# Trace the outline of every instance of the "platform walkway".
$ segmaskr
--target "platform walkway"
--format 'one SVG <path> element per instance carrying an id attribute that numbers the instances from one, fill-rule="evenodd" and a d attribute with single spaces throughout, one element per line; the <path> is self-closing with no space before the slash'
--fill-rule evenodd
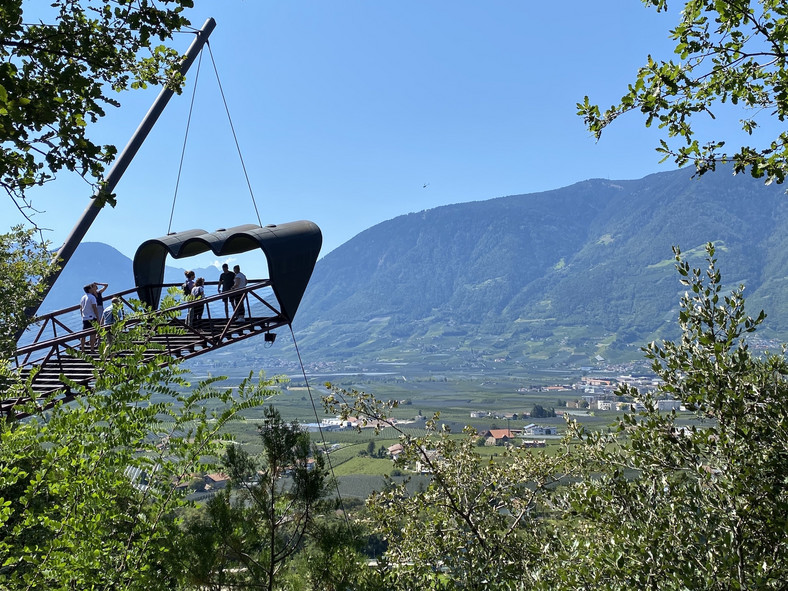
<path id="1" fill-rule="evenodd" d="M 275 298 L 267 297 L 270 286 L 269 280 L 254 280 L 245 289 L 232 291 L 232 295 L 241 295 L 246 317 L 242 320 L 234 318 L 231 303 L 229 317 L 225 315 L 223 294 L 212 295 L 193 302 L 185 302 L 167 310 L 176 313 L 176 317 L 169 320 L 169 324 L 180 329 L 177 334 L 159 334 L 151 340 L 158 346 L 150 348 L 150 357 L 160 355 L 173 360 L 187 359 L 253 336 L 266 335 L 270 331 L 290 323 L 271 302 Z M 84 336 L 87 344 L 91 335 L 97 332 L 96 328 L 85 330 L 72 328 L 82 325 L 78 305 L 41 316 L 32 328 L 37 328 L 32 342 L 18 347 L 12 365 L 21 371 L 24 378 L 34 373 L 30 387 L 40 410 L 45 410 L 58 403 L 72 401 L 78 394 L 64 381 L 64 377 L 81 387 L 93 388 L 95 367 L 89 361 L 73 354 Z M 28 415 L 16 407 L 31 400 L 27 398 L 0 399 L 0 417 L 22 418 Z M 107 306 L 112 297 L 119 298 L 126 313 L 131 312 L 130 298 L 137 296 L 135 288 L 104 297 Z M 189 309 L 205 305 L 202 319 L 189 326 L 187 320 Z M 130 325 L 141 320 L 130 317 L 125 324 Z M 163 284 L 165 290 L 175 284 Z"/>

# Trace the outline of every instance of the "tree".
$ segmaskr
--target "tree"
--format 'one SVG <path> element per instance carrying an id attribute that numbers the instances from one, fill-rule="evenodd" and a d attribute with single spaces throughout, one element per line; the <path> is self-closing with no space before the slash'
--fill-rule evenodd
<path id="1" fill-rule="evenodd" d="M 27 188 L 49 181 L 61 169 L 76 171 L 99 188 L 104 166 L 114 159 L 116 149 L 112 146 L 98 146 L 87 135 L 89 125 L 105 115 L 106 106 L 119 106 L 115 92 L 165 83 L 177 89 L 183 81 L 177 70 L 180 53 L 157 42 L 170 40 L 173 33 L 188 25 L 184 10 L 193 6 L 192 0 L 160 0 L 156 3 L 103 0 L 52 0 L 49 7 L 38 6 L 35 14 L 28 18 L 22 0 L 6 0 L 0 9 L 0 150 L 0 184 L 30 222 L 35 210 L 27 197 Z"/>
<path id="2" fill-rule="evenodd" d="M 756 178 L 765 177 L 767 183 L 784 181 L 788 167 L 788 132 L 783 131 L 770 143 L 761 147 L 743 146 L 730 152 L 722 139 L 696 140 L 693 121 L 702 114 L 713 118 L 723 102 L 742 107 L 741 129 L 750 134 L 760 125 L 759 120 L 765 116 L 783 123 L 788 113 L 788 72 L 785 67 L 788 54 L 788 24 L 783 0 L 740 1 L 686 0 L 677 27 L 670 32 L 675 44 L 676 61 L 659 61 L 650 56 L 620 101 L 603 112 L 586 97 L 577 107 L 588 128 L 598 139 L 606 127 L 624 113 L 638 109 L 646 116 L 646 127 L 656 121 L 667 137 L 682 140 L 681 145 L 671 145 L 664 138 L 657 149 L 666 159 L 671 158 L 680 166 L 692 161 L 699 175 L 714 169 L 718 163 L 732 162 L 734 173 L 748 171 Z M 668 7 L 667 0 L 642 0 L 644 4 L 665 12 Z"/>
<path id="3" fill-rule="evenodd" d="M 367 566 L 367 559 L 362 553 L 364 546 L 374 540 L 375 535 L 371 532 L 361 529 L 357 523 L 351 529 L 346 522 L 338 517 L 325 517 L 315 522 L 303 549 L 295 558 L 292 564 L 292 570 L 288 578 L 292 588 L 317 589 L 324 591 L 340 591 L 348 589 L 362 589 L 366 591 L 383 590 L 387 589 L 375 570 Z"/>
<path id="4" fill-rule="evenodd" d="M 554 409 L 546 409 L 542 406 L 538 404 L 534 404 L 533 409 L 531 412 L 531 418 L 550 418 L 556 416 Z"/>
<path id="5" fill-rule="evenodd" d="M 509 447 L 502 461 L 485 461 L 474 452 L 475 434 L 470 430 L 460 439 L 438 429 L 437 416 L 428 422 L 429 433 L 420 439 L 403 432 L 404 462 L 420 461 L 433 476 L 426 490 L 410 493 L 405 486 L 393 486 L 369 499 L 372 528 L 383 533 L 388 543 L 382 562 L 390 588 L 576 590 L 782 589 L 788 579 L 788 370 L 785 353 L 754 355 L 747 341 L 766 316 L 762 313 L 754 319 L 746 315 L 741 287 L 725 296 L 712 245 L 708 245 L 707 269 L 692 269 L 676 248 L 677 270 L 687 290 L 681 301 L 679 342 L 652 343 L 643 349 L 663 383 L 658 392 L 644 395 L 624 384 L 617 393 L 643 403 L 645 411 L 622 415 L 614 429 L 589 432 L 569 420 L 569 436 L 558 454 L 541 454 Z M 388 407 L 367 394 L 334 389 L 327 403 L 344 414 L 384 420 Z M 672 396 L 694 412 L 693 418 L 658 411 L 656 399 Z"/>
<path id="6" fill-rule="evenodd" d="M 188 563 L 182 570 L 189 575 L 191 584 L 224 588 L 253 584 L 272 590 L 283 577 L 285 567 L 302 548 L 321 508 L 321 501 L 326 493 L 326 473 L 323 458 L 312 445 L 308 434 L 296 423 L 285 424 L 275 407 L 267 407 L 264 412 L 265 420 L 259 432 L 263 448 L 260 464 L 238 445 L 228 446 L 222 462 L 233 484 L 207 502 L 206 511 L 187 524 L 184 553 Z"/>
<path id="7" fill-rule="evenodd" d="M 419 466 L 432 477 L 428 485 L 414 492 L 409 491 L 407 482 L 396 483 L 389 479 L 382 492 L 375 493 L 367 500 L 368 514 L 366 525 L 387 540 L 387 548 L 379 560 L 387 589 L 512 589 L 529 588 L 534 575 L 547 566 L 542 549 L 549 520 L 544 519 L 549 510 L 556 485 L 571 472 L 571 447 L 568 443 L 557 453 L 548 455 L 536 450 L 507 447 L 500 462 L 481 456 L 476 449 L 477 433 L 469 427 L 459 438 L 440 425 L 438 414 L 427 420 L 425 436 L 415 436 L 409 431 L 403 431 L 389 417 L 396 403 L 383 403 L 367 393 L 344 390 L 327 384 L 332 393 L 324 399 L 328 411 L 343 416 L 357 416 L 398 431 L 403 450 L 397 461 L 399 466 Z"/>
<path id="8" fill-rule="evenodd" d="M 16 226 L 8 233 L 0 234 L 0 302 L 4 302 L 0 309 L 0 359 L 6 360 L 11 358 L 16 348 L 15 336 L 27 327 L 31 320 L 26 313 L 28 308 L 38 305 L 43 289 L 39 278 L 47 274 L 50 268 L 51 255 L 47 252 L 46 245 L 35 242 L 32 231 Z"/>
<path id="9" fill-rule="evenodd" d="M 89 390 L 71 382 L 70 386 L 80 395 L 71 405 L 60 405 L 43 415 L 37 413 L 26 421 L 0 421 L 0 571 L 0 589 L 158 589 L 173 586 L 182 573 L 172 567 L 171 555 L 177 539 L 173 521 L 177 509 L 187 504 L 176 486 L 187 481 L 228 440 L 223 428 L 243 410 L 259 404 L 272 393 L 272 381 L 244 381 L 236 391 L 214 388 L 217 377 L 192 386 L 178 364 L 151 353 L 154 334 L 170 330 L 166 314 L 149 317 L 141 310 L 118 322 L 112 347 L 103 350 L 97 359 L 76 351 L 70 353 L 94 365 L 95 388 Z M 176 304 L 169 295 L 162 301 L 165 307 Z"/>
<path id="10" fill-rule="evenodd" d="M 708 244 L 708 269 L 691 269 L 676 249 L 677 268 L 688 291 L 682 299 L 679 320 L 682 331 L 680 342 L 653 343 L 644 348 L 655 372 L 664 382 L 657 394 L 644 396 L 626 385 L 619 392 L 644 403 L 643 413 L 623 415 L 613 433 L 586 433 L 575 425 L 576 432 L 584 444 L 586 476 L 556 497 L 558 531 L 551 545 L 554 562 L 572 567 L 544 573 L 543 588 L 668 589 L 781 589 L 788 574 L 788 462 L 788 391 L 786 353 L 757 356 L 751 352 L 747 338 L 766 317 L 762 312 L 755 320 L 746 315 L 742 287 L 725 296 L 722 292 L 722 279 L 714 258 L 714 247 Z M 675 397 L 695 413 L 695 422 L 657 411 L 656 398 L 667 395 Z"/>

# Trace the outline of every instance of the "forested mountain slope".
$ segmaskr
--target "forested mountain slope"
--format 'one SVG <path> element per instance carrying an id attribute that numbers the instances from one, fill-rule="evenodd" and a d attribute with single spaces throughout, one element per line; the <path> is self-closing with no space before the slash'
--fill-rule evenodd
<path id="1" fill-rule="evenodd" d="M 735 177 L 723 170 L 693 180 L 691 171 L 681 170 L 630 181 L 590 180 L 552 191 L 447 206 L 401 216 L 368 229 L 320 260 L 295 324 L 303 346 L 314 355 L 330 357 L 398 357 L 397 351 L 473 351 L 477 357 L 552 358 L 581 362 L 599 355 L 611 358 L 637 354 L 637 345 L 676 330 L 676 309 L 681 289 L 672 262 L 672 244 L 697 253 L 700 265 L 703 244 L 715 241 L 725 277 L 733 284 L 746 283 L 752 315 L 765 306 L 770 315 L 765 334 L 782 335 L 788 330 L 788 308 L 785 304 L 788 248 L 788 202 L 783 189 L 741 175 Z"/>

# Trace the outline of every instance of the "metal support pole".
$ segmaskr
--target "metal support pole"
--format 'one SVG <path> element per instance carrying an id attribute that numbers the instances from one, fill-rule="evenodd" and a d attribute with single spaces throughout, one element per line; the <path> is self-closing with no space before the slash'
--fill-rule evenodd
<path id="1" fill-rule="evenodd" d="M 34 316 L 46 296 L 84 237 L 104 204 L 104 200 L 99 198 L 102 194 L 111 194 L 171 98 L 175 91 L 164 87 L 124 149 L 102 182 L 102 188 L 92 196 L 89 204 L 52 261 L 59 261 L 60 268 L 44 279 L 45 291 L 36 307 L 27 309 L 28 316 Z M 185 75 L 208 39 L 217 24 L 213 18 L 208 18 L 189 47 L 181 63 L 179 70 L 181 74 Z"/>

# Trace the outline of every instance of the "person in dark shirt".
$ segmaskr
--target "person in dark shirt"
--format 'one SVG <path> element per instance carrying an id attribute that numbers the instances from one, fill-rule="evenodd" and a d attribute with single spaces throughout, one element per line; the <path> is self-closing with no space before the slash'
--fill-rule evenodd
<path id="1" fill-rule="evenodd" d="M 220 275 L 218 289 L 219 293 L 226 293 L 233 288 L 235 277 L 235 273 L 229 270 L 229 265 L 226 263 L 222 265 L 222 272 Z M 228 304 L 229 296 L 226 296 L 221 299 L 224 302 L 225 316 L 229 318 Z"/>
<path id="2" fill-rule="evenodd" d="M 93 283 L 94 291 L 98 312 L 97 320 L 99 320 L 102 318 L 104 310 L 104 299 L 103 295 L 104 291 L 108 288 L 108 283 L 95 282 Z"/>

